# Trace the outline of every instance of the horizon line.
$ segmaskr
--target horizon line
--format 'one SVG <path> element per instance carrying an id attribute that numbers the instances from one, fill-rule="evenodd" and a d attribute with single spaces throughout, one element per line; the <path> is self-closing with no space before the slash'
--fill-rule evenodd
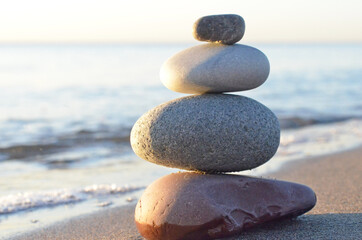
<path id="1" fill-rule="evenodd" d="M 200 44 L 208 42 L 196 41 L 198 40 L 192 41 L 179 41 L 181 42 L 173 41 L 113 41 L 0 41 L 0 45 L 164 45 L 185 45 L 198 43 Z M 242 41 L 242 40 L 236 43 L 239 44 L 246 44 L 251 45 L 249 44 L 270 45 L 298 45 L 296 44 L 305 45 L 317 45 L 324 44 L 328 45 L 357 44 L 362 44 L 362 41 Z"/>

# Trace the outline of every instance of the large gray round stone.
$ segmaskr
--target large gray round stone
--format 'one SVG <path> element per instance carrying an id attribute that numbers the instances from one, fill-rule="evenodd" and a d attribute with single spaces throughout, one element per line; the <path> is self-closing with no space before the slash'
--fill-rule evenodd
<path id="1" fill-rule="evenodd" d="M 278 147 L 280 135 L 279 123 L 276 117 L 268 108 L 254 100 L 243 96 L 219 94 L 207 94 L 203 95 L 195 95 L 176 99 L 158 106 L 143 115 L 135 124 L 131 132 L 131 144 L 134 151 L 138 156 L 151 162 L 169 167 L 210 172 L 226 172 L 246 170 L 254 168 L 268 161 L 275 153 Z"/>
<path id="2" fill-rule="evenodd" d="M 268 59 L 262 52 L 255 48 L 244 45 L 237 44 L 229 46 L 209 43 L 203 44 L 186 49 L 169 58 L 163 65 L 160 72 L 160 77 L 163 84 L 169 89 L 177 92 L 186 93 L 197 94 L 209 92 L 216 92 L 214 93 L 240 91 L 253 89 L 259 86 L 265 82 L 269 74 L 270 67 Z"/>
<path id="3" fill-rule="evenodd" d="M 230 45 L 235 43 L 241 40 L 244 34 L 245 30 L 245 24 L 244 20 L 241 16 L 233 14 L 225 14 L 223 15 L 213 15 L 205 16 L 199 19 L 194 23 L 193 30 L 193 35 L 196 40 L 202 41 L 213 42 Z"/>

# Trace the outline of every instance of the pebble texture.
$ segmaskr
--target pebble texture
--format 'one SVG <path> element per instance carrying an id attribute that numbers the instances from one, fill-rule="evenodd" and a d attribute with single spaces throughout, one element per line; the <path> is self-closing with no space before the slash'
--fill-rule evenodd
<path id="1" fill-rule="evenodd" d="M 213 239 L 231 236 L 239 233 L 246 229 L 262 223 L 289 217 L 295 217 L 304 213 L 313 208 L 316 202 L 316 197 L 314 192 L 306 186 L 289 182 L 255 178 L 237 175 L 205 175 L 198 173 L 183 172 L 171 174 L 157 180 L 147 188 L 137 204 L 135 212 L 135 221 L 140 234 L 149 240 L 164 239 L 172 240 L 181 239 Z"/>
<path id="2" fill-rule="evenodd" d="M 256 88 L 265 82 L 269 74 L 270 68 L 269 62 L 267 58 L 262 52 L 255 48 L 239 44 L 228 46 L 217 44 L 207 43 L 209 44 L 203 44 L 186 49 L 169 58 L 163 65 L 160 72 L 160 77 L 163 84 L 172 91 L 184 93 L 198 94 L 214 92 L 216 93 L 225 92 L 231 92 L 248 90 Z"/>
<path id="3" fill-rule="evenodd" d="M 224 15 L 212 15 L 203 17 L 199 19 L 194 23 L 193 30 L 193 35 L 196 40 L 203 41 L 220 43 L 224 44 L 229 45 L 233 44 L 241 40 L 244 34 L 245 30 L 245 24 L 244 20 L 241 16 L 232 14 L 228 14 Z"/>
<path id="4" fill-rule="evenodd" d="M 210 172 L 228 172 L 252 169 L 268 161 L 275 153 L 279 144 L 280 134 L 279 123 L 276 117 L 268 108 L 254 100 L 243 96 L 220 94 L 206 94 L 189 96 L 173 100 L 158 106 L 152 109 L 141 117 L 135 124 L 131 132 L 131 144 L 134 151 L 138 156 L 151 162 L 169 167 Z"/>

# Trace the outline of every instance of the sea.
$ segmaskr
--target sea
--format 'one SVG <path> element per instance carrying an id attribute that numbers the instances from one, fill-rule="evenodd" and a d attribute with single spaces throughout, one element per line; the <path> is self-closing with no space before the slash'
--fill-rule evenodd
<path id="1" fill-rule="evenodd" d="M 183 44 L 0 44 L 0 240 L 81 215 L 128 204 L 135 204 L 148 184 L 160 177 L 178 170 L 152 164 L 137 157 L 130 148 L 129 137 L 132 126 L 141 115 L 157 105 L 187 95 L 170 91 L 160 83 L 159 72 L 162 63 L 174 54 L 199 42 Z M 271 71 L 268 80 L 258 88 L 250 91 L 231 93 L 250 97 L 269 107 L 278 116 L 282 129 L 280 146 L 275 156 L 267 163 L 253 170 L 237 173 L 258 176 L 262 176 L 280 168 L 287 162 L 300 161 L 309 157 L 342 151 L 362 145 L 362 44 L 267 44 L 255 43 L 250 45 L 263 51 L 270 61 Z"/>

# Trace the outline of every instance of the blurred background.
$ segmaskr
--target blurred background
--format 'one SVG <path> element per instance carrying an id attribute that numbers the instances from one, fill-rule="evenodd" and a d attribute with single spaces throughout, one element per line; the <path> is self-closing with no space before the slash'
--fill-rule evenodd
<path id="1" fill-rule="evenodd" d="M 255 47 L 266 53 L 271 65 L 271 72 L 267 81 L 260 87 L 251 91 L 236 93 L 254 98 L 274 111 L 280 120 L 282 130 L 281 145 L 275 157 L 268 163 L 245 174 L 261 175 L 279 168 L 284 162 L 348 149 L 362 144 L 362 27 L 361 2 L 356 0 L 334 1 L 315 0 L 295 1 L 282 0 L 210 1 L 117 1 L 113 0 L 93 1 L 0 0 L 0 238 L 106 207 L 119 206 L 136 200 L 144 188 L 152 181 L 174 170 L 148 163 L 138 158 L 132 151 L 129 144 L 129 133 L 134 123 L 143 113 L 159 104 L 184 95 L 172 92 L 164 87 L 159 80 L 159 69 L 165 60 L 181 50 L 199 44 L 192 36 L 192 25 L 200 16 L 230 13 L 242 15 L 246 23 L 246 33 L 239 43 Z"/>

